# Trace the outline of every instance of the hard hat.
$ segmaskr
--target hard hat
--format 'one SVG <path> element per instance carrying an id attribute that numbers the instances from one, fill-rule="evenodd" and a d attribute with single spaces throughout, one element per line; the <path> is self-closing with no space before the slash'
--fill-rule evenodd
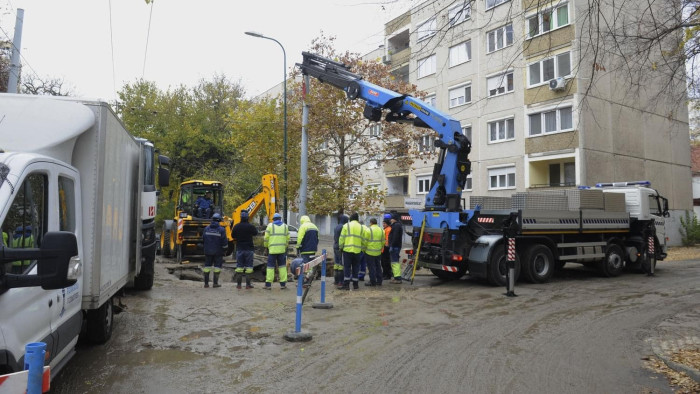
<path id="1" fill-rule="evenodd" d="M 281 220 L 282 218 L 281 214 L 277 213 L 276 212 L 273 216 L 273 220 L 279 220 L 277 219 Z"/>
<path id="2" fill-rule="evenodd" d="M 249 217 L 249 214 L 247 210 L 243 210 L 240 212 L 240 216 L 241 220 L 246 219 Z"/>
<path id="3" fill-rule="evenodd" d="M 391 219 L 392 217 L 392 215 L 388 213 L 384 214 L 383 218 L 386 219 Z"/>
<path id="4" fill-rule="evenodd" d="M 218 222 L 222 221 L 222 218 L 220 214 L 218 213 L 214 213 L 212 216 L 212 221 L 216 221 Z"/>

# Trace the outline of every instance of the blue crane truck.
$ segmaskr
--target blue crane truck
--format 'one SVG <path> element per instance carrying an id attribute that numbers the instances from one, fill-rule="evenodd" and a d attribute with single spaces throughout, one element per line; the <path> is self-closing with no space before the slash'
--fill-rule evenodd
<path id="1" fill-rule="evenodd" d="M 364 115 L 367 120 L 406 123 L 436 131 L 439 137 L 434 142 L 439 151 L 423 210 L 409 210 L 413 227 L 412 233 L 413 249 L 407 252 L 419 267 L 427 268 L 440 279 L 458 279 L 466 274 L 483 279 L 494 285 L 505 286 L 509 280 L 505 238 L 514 238 L 515 244 L 514 281 L 521 275 L 530 282 L 543 283 L 550 279 L 555 268 L 567 263 L 578 263 L 597 266 L 605 276 L 618 276 L 625 267 L 635 267 L 652 273 L 657 260 L 665 258 L 666 243 L 664 217 L 668 216 L 668 201 L 646 182 L 631 182 L 599 184 L 594 188 L 546 193 L 516 193 L 505 206 L 491 207 L 479 204 L 467 209 L 463 205 L 462 191 L 471 169 L 471 142 L 462 132 L 460 122 L 448 115 L 413 97 L 386 89 L 364 80 L 344 64 L 304 51 L 303 62 L 297 64 L 302 73 L 345 91 L 349 100 L 360 99 L 365 101 Z"/>

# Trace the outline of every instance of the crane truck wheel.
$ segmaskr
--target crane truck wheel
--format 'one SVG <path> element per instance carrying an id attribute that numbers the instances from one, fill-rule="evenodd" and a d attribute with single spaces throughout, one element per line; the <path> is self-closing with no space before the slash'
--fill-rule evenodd
<path id="1" fill-rule="evenodd" d="M 97 309 L 88 311 L 86 324 L 87 322 L 86 330 L 87 338 L 90 342 L 100 344 L 106 343 L 111 337 L 113 329 L 113 301 L 111 298 Z"/>
<path id="2" fill-rule="evenodd" d="M 505 286 L 507 283 L 507 276 L 508 270 L 504 247 L 500 244 L 495 246 L 489 260 L 487 271 L 487 279 L 490 284 L 496 286 Z M 515 269 L 515 281 L 517 282 L 521 269 L 520 259 L 518 254 L 516 254 Z"/>
<path id="3" fill-rule="evenodd" d="M 603 275 L 608 277 L 612 277 L 619 276 L 624 269 L 625 263 L 624 265 L 625 258 L 624 253 L 622 249 L 619 245 L 615 244 L 608 244 L 604 260 L 600 262 L 600 269 Z"/>
<path id="4" fill-rule="evenodd" d="M 555 269 L 553 254 L 549 248 L 541 244 L 535 244 L 528 248 L 525 254 L 521 269 L 521 273 L 528 282 L 535 283 L 545 283 L 550 280 Z"/>

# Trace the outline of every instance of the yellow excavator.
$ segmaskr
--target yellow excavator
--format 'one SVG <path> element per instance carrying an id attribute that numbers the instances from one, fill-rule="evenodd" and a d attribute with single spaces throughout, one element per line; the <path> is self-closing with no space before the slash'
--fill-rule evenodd
<path id="1" fill-rule="evenodd" d="M 184 255 L 190 255 L 203 254 L 203 246 L 202 235 L 204 230 L 211 222 L 211 216 L 215 213 L 221 214 L 225 224 L 230 222 L 230 218 L 223 216 L 223 186 L 219 181 L 203 180 L 191 180 L 181 183 L 176 203 L 174 219 L 164 221 L 163 229 L 161 235 L 161 252 L 166 257 L 174 257 L 180 264 Z M 226 225 L 229 241 L 231 241 L 230 228 Z"/>
<path id="2" fill-rule="evenodd" d="M 166 257 L 174 257 L 178 264 L 182 262 L 183 255 L 203 255 L 203 248 L 202 235 L 204 230 L 211 222 L 211 216 L 215 213 L 221 214 L 229 243 L 227 254 L 232 251 L 233 241 L 231 230 L 240 220 L 240 212 L 245 209 L 249 211 L 249 215 L 252 219 L 261 207 L 265 207 L 269 222 L 277 209 L 277 202 L 279 198 L 279 192 L 277 176 L 273 174 L 267 174 L 262 177 L 261 185 L 241 204 L 234 210 L 232 216 L 228 217 L 223 215 L 223 186 L 219 181 L 192 180 L 181 183 L 173 220 L 165 220 L 160 238 L 162 254 Z"/>

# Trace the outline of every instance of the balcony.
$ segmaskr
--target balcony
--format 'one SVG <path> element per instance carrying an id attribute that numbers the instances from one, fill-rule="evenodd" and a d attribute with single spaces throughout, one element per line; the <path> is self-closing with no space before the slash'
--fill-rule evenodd
<path id="1" fill-rule="evenodd" d="M 385 201 L 384 205 L 386 210 L 404 210 L 404 203 L 405 195 L 401 194 L 400 195 L 388 195 L 385 197 Z"/>

